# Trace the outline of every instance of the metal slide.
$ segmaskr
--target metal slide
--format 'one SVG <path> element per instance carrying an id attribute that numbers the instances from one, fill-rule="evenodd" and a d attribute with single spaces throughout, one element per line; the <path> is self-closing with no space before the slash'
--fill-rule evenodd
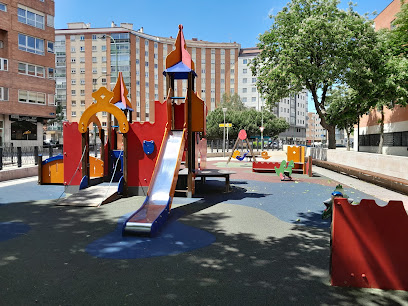
<path id="1" fill-rule="evenodd" d="M 169 131 L 165 134 L 150 184 L 147 196 L 141 208 L 134 213 L 124 224 L 122 234 L 149 234 L 154 235 L 160 228 L 166 220 L 170 210 L 176 185 L 183 152 L 185 139 L 184 135 L 184 131 Z"/>

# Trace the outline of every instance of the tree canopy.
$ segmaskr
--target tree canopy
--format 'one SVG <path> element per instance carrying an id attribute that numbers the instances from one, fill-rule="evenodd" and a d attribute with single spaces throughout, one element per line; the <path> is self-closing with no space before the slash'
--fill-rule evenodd
<path id="1" fill-rule="evenodd" d="M 269 111 L 263 111 L 263 114 L 260 112 L 253 109 L 245 109 L 241 111 L 232 110 L 228 109 L 226 113 L 226 123 L 232 123 L 232 128 L 229 128 L 229 139 L 235 139 L 241 129 L 245 129 L 249 137 L 252 137 L 260 135 L 259 127 L 261 126 L 263 115 L 264 135 L 270 137 L 276 137 L 279 133 L 283 132 L 289 128 L 289 124 L 282 118 L 277 118 L 274 114 Z M 224 122 L 224 114 L 222 108 L 219 107 L 209 113 L 207 117 L 207 137 L 211 139 L 223 138 L 223 128 L 218 125 Z"/>
<path id="2" fill-rule="evenodd" d="M 350 4 L 348 11 L 338 9 L 339 0 L 292 0 L 275 16 L 270 16 L 274 21 L 270 29 L 259 37 L 260 42 L 258 46 L 261 52 L 252 62 L 252 72 L 258 76 L 257 87 L 269 105 L 305 88 L 310 90 L 317 113 L 321 120 L 321 124 L 329 133 L 329 148 L 335 148 L 335 126 L 328 122 L 326 97 L 329 89 L 338 84 L 346 84 L 356 92 L 356 96 L 362 97 L 372 92 L 372 85 L 376 71 L 381 64 L 380 56 L 377 43 L 377 36 L 373 29 L 371 21 L 355 12 Z"/>

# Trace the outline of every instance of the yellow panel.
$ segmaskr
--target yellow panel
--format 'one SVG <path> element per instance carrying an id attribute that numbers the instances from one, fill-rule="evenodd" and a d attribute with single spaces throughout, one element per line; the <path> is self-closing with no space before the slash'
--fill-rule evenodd
<path id="1" fill-rule="evenodd" d="M 63 160 L 55 160 L 43 165 L 42 166 L 42 183 L 45 184 L 63 184 L 64 182 L 64 167 Z"/>
<path id="2" fill-rule="evenodd" d="M 205 118 L 204 113 L 204 109 L 205 102 L 201 99 L 193 92 L 192 95 L 192 132 L 204 132 L 204 122 Z"/>
<path id="3" fill-rule="evenodd" d="M 100 159 L 96 158 L 92 156 L 89 156 L 90 168 L 90 176 L 91 178 L 98 177 L 103 177 L 104 175 L 104 162 Z"/>
<path id="4" fill-rule="evenodd" d="M 122 133 L 127 133 L 129 129 L 129 125 L 126 117 L 122 110 L 110 103 L 109 103 L 113 96 L 112 92 L 107 90 L 105 87 L 101 87 L 98 91 L 94 92 L 92 95 L 97 101 L 97 102 L 89 106 L 82 115 L 78 125 L 78 129 L 80 133 L 85 133 L 90 122 L 92 116 L 99 112 L 107 112 L 113 115 L 118 120 L 119 130 Z"/>
<path id="5" fill-rule="evenodd" d="M 288 161 L 293 160 L 293 162 L 298 163 L 299 163 L 301 159 L 300 156 L 300 147 L 294 146 L 288 146 L 287 151 L 287 159 Z"/>

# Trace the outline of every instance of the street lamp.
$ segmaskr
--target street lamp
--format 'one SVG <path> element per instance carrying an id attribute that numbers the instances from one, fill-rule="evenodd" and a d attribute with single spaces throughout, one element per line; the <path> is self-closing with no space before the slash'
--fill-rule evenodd
<path id="1" fill-rule="evenodd" d="M 225 157 L 225 127 L 226 123 L 225 122 L 225 118 L 227 110 L 227 108 L 222 108 L 223 113 L 224 117 L 223 133 L 223 157 Z"/>
<path id="2" fill-rule="evenodd" d="M 101 37 L 102 39 L 106 38 L 106 36 L 111 38 L 113 40 L 115 47 L 115 51 L 116 63 L 115 70 L 117 75 L 118 73 L 118 51 L 116 41 L 111 35 L 105 34 Z"/>

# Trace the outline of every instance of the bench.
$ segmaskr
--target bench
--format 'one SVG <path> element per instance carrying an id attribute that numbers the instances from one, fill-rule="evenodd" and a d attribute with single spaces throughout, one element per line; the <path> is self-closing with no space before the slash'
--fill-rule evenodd
<path id="1" fill-rule="evenodd" d="M 205 183 L 207 177 L 224 177 L 225 179 L 225 189 L 226 193 L 231 191 L 230 186 L 230 176 L 231 174 L 235 174 L 236 172 L 226 170 L 212 169 L 204 169 L 202 170 L 196 170 L 195 175 L 195 177 L 200 178 L 201 178 L 201 183 Z M 180 176 L 187 176 L 189 170 L 185 168 L 180 170 L 179 175 Z"/>

